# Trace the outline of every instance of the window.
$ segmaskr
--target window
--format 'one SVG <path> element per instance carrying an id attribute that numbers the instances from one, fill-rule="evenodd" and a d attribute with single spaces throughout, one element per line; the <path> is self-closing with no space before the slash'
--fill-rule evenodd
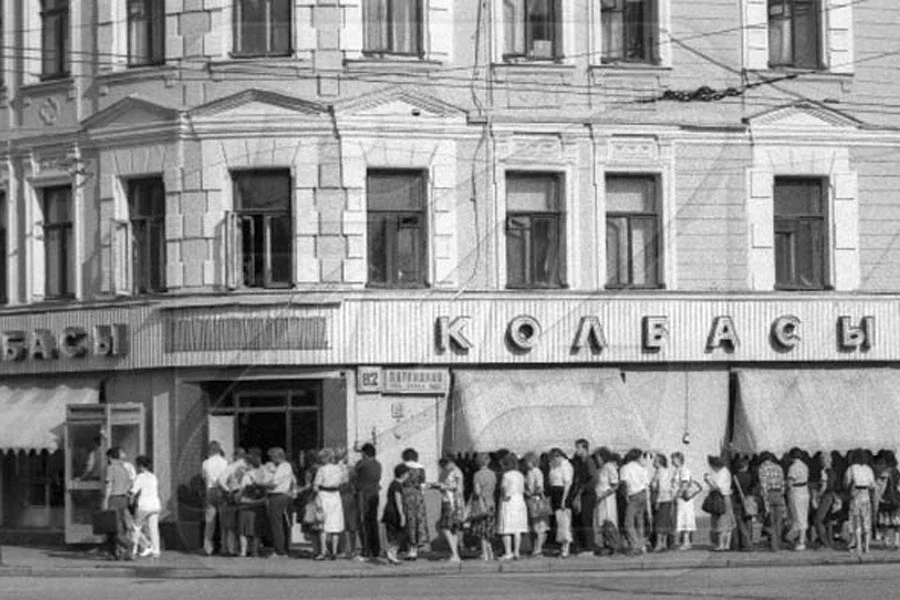
<path id="1" fill-rule="evenodd" d="M 563 286 L 563 215 L 561 209 L 559 177 L 553 174 L 527 174 L 511 173 L 506 175 L 507 218 L 506 222 L 507 244 L 507 285 L 511 288 L 554 288 Z"/>
<path id="2" fill-rule="evenodd" d="M 769 62 L 771 67 L 788 67 L 812 69 L 818 69 L 821 64 L 819 48 L 819 0 L 768 0 Z"/>
<path id="3" fill-rule="evenodd" d="M 370 171 L 367 177 L 367 187 L 368 283 L 375 286 L 408 287 L 422 286 L 426 284 L 425 215 L 426 178 L 422 172 Z"/>
<path id="4" fill-rule="evenodd" d="M 504 59 L 552 60 L 560 55 L 558 8 L 556 0 L 503 0 L 504 21 L 506 30 L 504 37 Z"/>
<path id="5" fill-rule="evenodd" d="M 165 59 L 165 18 L 164 3 L 157 0 L 128 0 L 128 39 L 129 49 L 128 53 L 129 65 L 133 66 L 156 65 L 164 63 Z"/>
<path id="6" fill-rule="evenodd" d="M 659 287 L 659 245 L 658 232 L 659 220 L 657 194 L 658 186 L 656 178 L 651 176 L 615 175 L 606 177 L 606 200 L 607 204 L 606 235 L 607 287 L 615 288 L 634 287 Z"/>
<path id="7" fill-rule="evenodd" d="M 419 57 L 422 53 L 422 12 L 424 3 L 420 0 L 365 0 L 363 17 L 365 26 L 364 43 L 364 53 L 372 55 L 405 55 Z"/>
<path id="8" fill-rule="evenodd" d="M 0 190 L 0 304 L 6 304 L 8 300 L 7 273 L 7 257 L 9 256 L 7 243 L 7 233 L 8 229 L 7 222 L 7 210 L 6 193 Z"/>
<path id="9" fill-rule="evenodd" d="M 601 0 L 602 40 L 602 63 L 623 62 L 656 63 L 657 59 L 656 25 L 658 21 L 655 11 L 656 0 Z"/>
<path id="10" fill-rule="evenodd" d="M 43 189 L 43 222 L 46 297 L 49 299 L 70 297 L 74 295 L 75 255 L 74 250 L 71 188 L 66 187 L 49 187 Z"/>
<path id="11" fill-rule="evenodd" d="M 229 216 L 232 243 L 230 253 L 235 263 L 234 274 L 239 278 L 234 283 L 236 287 L 270 288 L 275 287 L 290 287 L 292 280 L 292 266 L 291 179 L 288 171 L 252 171 L 233 174 L 236 209 Z"/>
<path id="12" fill-rule="evenodd" d="M 291 0 L 237 0 L 234 4 L 234 54 L 244 56 L 290 55 L 291 51 Z"/>
<path id="13" fill-rule="evenodd" d="M 825 199 L 823 181 L 816 179 L 776 178 L 774 192 L 776 289 L 823 289 L 825 282 L 825 250 L 826 246 L 824 205 Z"/>
<path id="14" fill-rule="evenodd" d="M 165 291 L 166 246 L 165 241 L 165 193 L 162 178 L 147 178 L 128 181 L 128 193 L 130 220 L 132 239 L 131 249 L 132 255 L 132 285 L 134 293 L 139 294 Z"/>
<path id="15" fill-rule="evenodd" d="M 69 0 L 42 0 L 41 6 L 42 60 L 42 77 L 46 79 L 67 77 L 69 73 Z"/>

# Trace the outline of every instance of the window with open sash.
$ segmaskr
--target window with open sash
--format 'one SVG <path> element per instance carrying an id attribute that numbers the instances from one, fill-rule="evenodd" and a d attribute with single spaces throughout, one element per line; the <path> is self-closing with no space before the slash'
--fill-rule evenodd
<path id="1" fill-rule="evenodd" d="M 43 188 L 42 193 L 43 225 L 43 237 L 45 265 L 45 296 L 49 299 L 72 297 L 74 295 L 75 257 L 72 216 L 72 194 L 69 186 Z"/>
<path id="2" fill-rule="evenodd" d="M 235 0 L 234 5 L 234 54 L 242 56 L 282 56 L 291 54 L 291 0 Z"/>
<path id="3" fill-rule="evenodd" d="M 821 289 L 825 288 L 826 250 L 825 183 L 820 179 L 776 178 L 774 192 L 776 289 Z"/>
<path id="4" fill-rule="evenodd" d="M 503 13 L 505 30 L 504 37 L 503 55 L 505 60 L 552 60 L 559 57 L 561 48 L 560 43 L 559 0 L 503 0 Z"/>
<path id="5" fill-rule="evenodd" d="M 418 57 L 423 53 L 423 0 L 364 0 L 363 10 L 364 30 L 364 53 L 370 55 L 394 55 Z"/>
<path id="6" fill-rule="evenodd" d="M 233 173 L 234 200 L 235 210 L 227 215 L 228 238 L 226 242 L 229 257 L 228 276 L 230 287 L 270 288 L 289 287 L 293 281 L 292 270 L 291 177 L 287 170 L 239 172 Z"/>
<path id="7" fill-rule="evenodd" d="M 69 0 L 41 0 L 41 36 L 42 78 L 49 79 L 67 77 L 69 73 Z"/>
<path id="8" fill-rule="evenodd" d="M 768 0 L 768 12 L 769 62 L 771 67 L 788 67 L 810 69 L 817 69 L 821 67 L 820 43 L 819 0 Z"/>
<path id="9" fill-rule="evenodd" d="M 7 213 L 7 201 L 5 191 L 0 190 L 0 258 L 0 288 L 0 304 L 6 304 L 8 300 L 7 265 L 7 258 L 9 254 L 7 235 L 8 228 Z"/>
<path id="10" fill-rule="evenodd" d="M 165 60 L 165 3 L 158 0 L 128 0 L 128 58 L 130 66 L 141 66 L 162 64 Z"/>
<path id="11" fill-rule="evenodd" d="M 507 284 L 508 288 L 556 288 L 564 286 L 564 224 L 559 176 L 552 174 L 508 173 L 506 177 L 506 193 L 507 211 L 506 226 Z"/>
<path id="12" fill-rule="evenodd" d="M 118 224 L 125 234 L 125 252 L 120 255 L 130 258 L 131 276 L 131 291 L 136 294 L 164 292 L 166 287 L 165 280 L 166 256 L 165 229 L 165 191 L 162 179 L 158 177 L 128 180 L 129 221 Z"/>
<path id="13" fill-rule="evenodd" d="M 660 261 L 658 228 L 659 218 L 657 195 L 658 185 L 655 177 L 635 175 L 611 175 L 606 177 L 606 239 L 607 287 L 614 288 L 636 287 L 641 288 L 651 288 L 660 286 L 659 271 Z"/>
<path id="14" fill-rule="evenodd" d="M 605 63 L 625 62 L 644 63 L 657 63 L 657 40 L 658 18 L 656 12 L 656 0 L 601 0 L 602 50 L 601 60 Z"/>
<path id="15" fill-rule="evenodd" d="M 426 175 L 420 171 L 369 171 L 367 178 L 367 219 L 368 283 L 373 286 L 404 287 L 424 286 L 426 282 L 426 231 L 425 227 Z"/>

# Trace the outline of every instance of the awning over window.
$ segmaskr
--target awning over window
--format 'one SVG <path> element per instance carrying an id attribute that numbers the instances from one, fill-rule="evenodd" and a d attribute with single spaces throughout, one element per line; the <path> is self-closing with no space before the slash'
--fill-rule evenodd
<path id="1" fill-rule="evenodd" d="M 896 448 L 900 443 L 900 370 L 887 368 L 868 368 L 864 369 L 739 370 L 739 400 L 736 407 L 733 440 L 736 449 L 743 452 L 756 452 L 767 450 L 780 454 L 795 446 L 811 452 L 837 450 L 843 452 L 856 447 L 873 449 Z"/>
<path id="2" fill-rule="evenodd" d="M 66 418 L 66 405 L 97 403 L 99 399 L 97 386 L 78 386 L 73 384 L 48 387 L 34 386 L 28 387 L 0 386 L 0 451 L 19 450 L 55 451 L 62 442 L 64 425 Z"/>
<path id="3" fill-rule="evenodd" d="M 568 369 L 564 370 L 520 370 L 456 371 L 445 439 L 445 450 L 454 452 L 491 451 L 504 447 L 518 453 L 560 447 L 569 452 L 575 440 L 582 437 L 601 441 L 610 447 L 625 448 L 632 446 L 647 447 L 650 437 L 638 407 L 631 402 L 620 372 L 614 369 Z"/>

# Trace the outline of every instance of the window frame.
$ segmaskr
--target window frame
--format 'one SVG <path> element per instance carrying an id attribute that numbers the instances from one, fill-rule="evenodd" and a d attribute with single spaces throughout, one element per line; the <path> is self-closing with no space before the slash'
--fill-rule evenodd
<path id="1" fill-rule="evenodd" d="M 8 240 L 8 194 L 6 189 L 0 187 L 0 249 L 3 253 L 0 253 L 0 305 L 5 305 L 9 303 L 8 266 L 9 249 Z"/>
<path id="2" fill-rule="evenodd" d="M 560 62 L 564 56 L 562 17 L 563 9 L 560 0 L 548 0 L 550 11 L 549 23 L 548 28 L 552 33 L 550 57 L 535 57 L 533 45 L 534 40 L 529 8 L 532 2 L 538 2 L 543 0 L 520 0 L 523 4 L 523 20 L 514 26 L 524 28 L 523 36 L 524 52 L 520 53 L 506 52 L 511 42 L 505 37 L 510 24 L 504 22 L 503 39 L 501 50 L 501 60 L 508 63 L 553 62 Z M 501 0 L 501 11 L 506 10 Z"/>
<path id="3" fill-rule="evenodd" d="M 367 269 L 366 287 L 385 289 L 420 289 L 429 287 L 429 232 L 427 216 L 429 177 L 426 169 L 418 169 L 373 168 L 366 171 L 366 227 L 367 249 L 366 265 Z M 416 260 L 418 273 L 417 281 L 398 281 L 393 274 L 392 264 L 398 261 L 396 245 L 386 243 L 384 271 L 386 275 L 385 281 L 372 281 L 371 276 L 371 268 L 372 254 L 369 250 L 370 237 L 369 230 L 373 223 L 381 223 L 385 228 L 385 241 L 395 239 L 388 233 L 387 226 L 391 223 L 394 227 L 391 233 L 396 234 L 402 229 L 401 220 L 406 218 L 417 218 L 419 222 Z M 392 176 L 405 175 L 417 177 L 419 207 L 418 211 L 406 210 L 371 210 L 369 203 L 369 178 L 378 175 Z"/>
<path id="4" fill-rule="evenodd" d="M 295 228 L 293 221 L 293 191 L 294 179 L 288 168 L 264 168 L 262 169 L 243 169 L 231 171 L 234 224 L 240 229 L 241 246 L 231 251 L 240 253 L 232 256 L 229 261 L 240 259 L 241 279 L 240 289 L 288 289 L 294 286 L 295 244 L 294 246 Z M 250 209 L 239 207 L 240 186 L 237 181 L 243 177 L 257 177 L 279 175 L 286 177 L 288 181 L 288 201 L 286 210 L 270 209 Z M 244 252 L 245 243 L 243 229 L 243 224 L 249 222 L 254 230 L 255 237 L 256 218 L 261 218 L 264 226 L 262 239 L 264 271 L 261 280 L 257 275 L 256 280 L 262 283 L 248 284 L 244 272 L 244 266 L 247 262 Z M 273 255 L 271 237 L 271 224 L 274 216 L 286 219 L 290 229 L 288 237 L 289 243 L 287 251 L 290 258 L 287 281 L 274 280 L 272 272 Z"/>
<path id="5" fill-rule="evenodd" d="M 363 20 L 363 33 L 362 56 L 369 58 L 378 58 L 393 57 L 422 59 L 426 56 L 425 45 L 426 40 L 425 31 L 425 17 L 427 0 L 415 1 L 416 11 L 416 42 L 417 50 L 413 52 L 404 52 L 393 49 L 368 49 L 366 43 L 370 36 L 366 34 L 371 22 L 367 13 L 370 0 L 363 0 L 362 14 Z M 387 15 L 383 25 L 387 30 L 387 37 L 389 41 L 389 45 L 393 45 L 394 37 L 394 22 L 393 15 L 396 0 L 384 0 L 387 4 Z"/>
<path id="6" fill-rule="evenodd" d="M 61 186 L 50 186 L 41 188 L 41 200 L 44 261 L 44 299 L 49 300 L 60 300 L 75 299 L 75 280 L 77 273 L 69 271 L 70 252 L 74 260 L 75 252 L 73 190 L 71 184 Z M 67 193 L 68 207 L 68 221 L 51 222 L 48 218 L 50 202 L 59 201 L 59 195 L 64 189 Z M 50 294 L 50 261 L 55 258 L 61 279 L 58 286 L 61 290 L 59 294 Z M 58 257 L 52 257 L 48 250 L 49 236 L 50 232 L 59 232 L 60 238 L 60 253 Z"/>
<path id="7" fill-rule="evenodd" d="M 158 66 L 165 64 L 166 58 L 166 17 L 164 4 L 156 0 L 128 0 L 126 6 L 127 21 L 128 67 L 133 68 L 139 67 Z M 142 31 L 147 47 L 146 58 L 141 60 L 135 60 L 135 55 L 133 50 L 134 32 L 131 9 L 133 4 L 142 4 L 145 17 Z"/>
<path id="8" fill-rule="evenodd" d="M 828 213 L 829 187 L 827 179 L 811 176 L 776 176 L 773 183 L 773 251 L 775 274 L 775 280 L 774 289 L 778 291 L 822 291 L 832 289 L 829 280 L 829 265 L 830 251 L 828 231 Z M 818 284 L 812 285 L 803 285 L 797 282 L 797 273 L 793 274 L 793 282 L 778 282 L 779 246 L 779 236 L 786 233 L 784 225 L 780 226 L 778 222 L 789 222 L 795 225 L 809 223 L 819 223 L 819 227 L 817 239 L 819 256 L 815 256 L 817 249 L 815 245 L 809 249 L 811 262 L 819 262 Z M 807 213 L 779 215 L 778 210 L 778 183 L 786 183 L 814 185 L 818 188 L 821 210 L 820 214 L 811 214 Z M 793 249 L 793 258 L 796 263 L 797 250 Z"/>
<path id="9" fill-rule="evenodd" d="M 160 175 L 155 177 L 138 177 L 127 180 L 127 199 L 129 215 L 131 266 L 132 280 L 130 284 L 132 295 L 149 295 L 167 292 L 166 274 L 165 201 L 165 191 L 164 180 Z M 162 195 L 162 211 L 158 214 L 139 213 L 136 209 L 140 200 L 145 200 L 156 191 L 150 186 L 157 186 Z M 155 226 L 158 238 L 159 247 L 156 266 L 153 264 L 152 245 L 149 240 Z M 151 273 L 156 269 L 160 288 L 153 288 Z M 146 248 L 141 248 L 140 240 L 146 241 Z M 143 236 L 138 235 L 139 230 L 145 231 Z M 138 198 L 142 191 L 145 194 L 142 198 Z M 144 190 L 139 189 L 146 186 Z"/>
<path id="10" fill-rule="evenodd" d="M 232 41 L 231 56 L 238 58 L 251 58 L 282 57 L 291 56 L 294 51 L 294 27 L 293 18 L 295 9 L 291 0 L 261 0 L 266 4 L 267 17 L 265 21 L 266 27 L 266 51 L 261 53 L 257 52 L 248 52 L 240 49 L 243 38 L 241 30 L 242 24 L 243 4 L 244 0 L 235 0 L 232 9 Z M 273 44 L 274 31 L 273 2 L 286 2 L 288 6 L 288 24 L 287 47 L 283 50 L 273 51 L 271 48 Z"/>
<path id="11" fill-rule="evenodd" d="M 567 266 L 566 223 L 567 213 L 564 208 L 565 194 L 565 184 L 564 173 L 552 171 L 535 171 L 510 169 L 505 172 L 506 210 L 504 221 L 504 231 L 505 235 L 504 254 L 506 262 L 506 277 L 505 288 L 512 290 L 551 289 L 564 289 L 568 287 L 566 270 Z M 557 263 L 556 268 L 557 282 L 534 282 L 534 265 L 533 236 L 529 242 L 528 253 L 532 259 L 527 261 L 525 280 L 522 284 L 510 282 L 509 246 L 510 242 L 509 235 L 512 219 L 528 219 L 529 223 L 528 231 L 534 231 L 534 219 L 546 219 L 555 221 L 556 247 Z M 546 178 L 553 181 L 555 197 L 554 199 L 555 209 L 551 210 L 537 211 L 509 210 L 509 180 L 515 178 Z"/>
<path id="12" fill-rule="evenodd" d="M 664 243 L 662 237 L 662 187 L 659 175 L 639 173 L 607 173 L 604 180 L 604 188 L 608 189 L 608 181 L 613 178 L 626 179 L 637 179 L 644 180 L 651 184 L 653 189 L 655 212 L 637 211 L 606 211 L 604 217 L 604 223 L 608 226 L 610 219 L 625 219 L 627 224 L 628 247 L 627 266 L 627 277 L 629 282 L 624 284 L 610 283 L 608 245 L 606 259 L 607 267 L 605 289 L 616 290 L 651 290 L 664 288 L 664 266 L 663 255 Z M 654 227 L 652 239 L 656 265 L 655 270 L 655 283 L 634 285 L 634 262 L 633 229 L 632 219 L 653 219 Z M 608 238 L 604 241 L 608 243 Z"/>
<path id="13" fill-rule="evenodd" d="M 658 0 L 640 0 L 646 17 L 636 26 L 632 26 L 628 18 L 627 0 L 613 0 L 616 4 L 616 8 L 609 8 L 605 6 L 606 0 L 601 0 L 600 13 L 600 25 L 603 43 L 600 49 L 601 56 L 600 61 L 602 65 L 660 65 L 660 58 L 659 45 L 660 13 Z M 612 13 L 622 13 L 622 44 L 620 57 L 610 57 L 606 55 L 606 47 L 608 38 L 606 28 L 606 17 Z M 627 51 L 632 42 L 631 31 L 639 26 L 642 39 L 640 43 L 644 46 L 642 58 L 628 58 Z"/>
<path id="14" fill-rule="evenodd" d="M 41 64 L 41 80 L 48 80 L 65 79 L 69 77 L 71 66 L 69 56 L 71 40 L 70 35 L 70 0 L 40 0 L 41 42 L 40 60 Z M 50 72 L 46 71 L 48 63 L 48 51 L 46 42 L 50 33 L 46 22 L 51 18 L 55 18 L 52 34 L 56 37 L 56 55 L 52 57 L 54 70 Z M 46 8 L 47 4 L 52 2 L 52 8 Z"/>
<path id="15" fill-rule="evenodd" d="M 819 71 L 825 69 L 825 51 L 823 47 L 824 36 L 823 25 L 822 4 L 820 0 L 767 0 L 766 4 L 767 16 L 768 56 L 768 67 L 773 70 L 786 69 L 814 70 Z M 813 42 L 815 57 L 815 65 L 804 65 L 798 64 L 796 47 L 797 35 L 797 12 L 794 6 L 798 4 L 808 4 L 814 16 L 813 31 L 815 35 Z M 790 39 L 791 47 L 791 58 L 790 62 L 773 61 L 772 29 L 774 21 L 790 23 L 791 33 Z M 772 8 L 777 5 L 781 5 L 783 16 L 785 8 L 790 7 L 790 18 L 772 16 Z"/>

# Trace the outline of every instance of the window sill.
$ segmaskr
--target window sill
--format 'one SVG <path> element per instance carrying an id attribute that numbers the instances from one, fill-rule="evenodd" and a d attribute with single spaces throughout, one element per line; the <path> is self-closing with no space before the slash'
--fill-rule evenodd
<path id="1" fill-rule="evenodd" d="M 774 287 L 774 292 L 805 292 L 810 293 L 833 292 L 834 290 L 833 286 L 813 287 L 787 286 L 778 285 Z"/>
<path id="2" fill-rule="evenodd" d="M 264 62 L 266 67 L 272 67 L 282 69 L 293 68 L 296 74 L 307 73 L 312 70 L 312 60 L 298 57 L 294 55 L 280 55 L 254 56 L 230 55 L 226 57 L 213 58 L 208 61 L 207 66 L 208 72 L 213 75 L 239 74 L 243 77 L 254 77 L 255 74 L 248 74 L 244 68 L 248 65 L 257 65 Z M 260 71 L 259 78 L 272 77 Z M 284 72 L 285 79 L 290 79 L 290 73 Z"/>
<path id="3" fill-rule="evenodd" d="M 658 284 L 656 285 L 638 286 L 630 285 L 632 286 L 626 285 L 619 286 L 613 285 L 608 285 L 604 287 L 605 290 L 611 292 L 643 292 L 666 291 L 666 286 L 663 284 Z"/>
<path id="4" fill-rule="evenodd" d="M 632 62 L 616 62 L 612 63 L 595 64 L 589 68 L 596 73 L 610 74 L 639 75 L 656 75 L 667 74 L 673 71 L 673 67 L 659 64 Z"/>
<path id="5" fill-rule="evenodd" d="M 799 69 L 787 67 L 770 67 L 769 69 L 761 70 L 748 70 L 747 72 L 758 76 L 765 79 L 782 79 L 787 81 L 786 77 L 795 76 L 797 80 L 812 82 L 831 82 L 850 83 L 854 78 L 854 73 L 835 73 L 825 69 L 812 71 L 808 69 Z"/>
<path id="6" fill-rule="evenodd" d="M 348 59 L 343 62 L 349 72 L 395 71 L 404 73 L 411 72 L 420 72 L 425 73 L 437 70 L 442 67 L 442 62 L 406 56 L 365 56 L 359 59 Z"/>
<path id="7" fill-rule="evenodd" d="M 505 289 L 509 291 L 522 292 L 542 292 L 553 291 L 568 290 L 569 286 L 566 284 L 560 284 L 556 285 L 545 285 L 519 286 L 507 285 Z"/>
<path id="8" fill-rule="evenodd" d="M 44 80 L 37 82 L 29 83 L 21 86 L 20 92 L 27 95 L 32 94 L 50 93 L 70 90 L 74 84 L 74 80 L 69 76 L 64 78 L 60 78 Z"/>
<path id="9" fill-rule="evenodd" d="M 365 289 L 377 291 L 410 291 L 425 290 L 431 288 L 428 284 L 423 283 L 407 284 L 391 284 L 371 283 L 367 283 Z"/>
<path id="10" fill-rule="evenodd" d="M 137 65 L 124 67 L 111 71 L 100 74 L 96 77 L 97 84 L 104 85 L 127 83 L 156 79 L 169 79 L 177 73 L 178 69 L 174 65 L 159 64 L 157 65 Z"/>
<path id="11" fill-rule="evenodd" d="M 500 71 L 510 73 L 527 73 L 532 74 L 536 72 L 559 73 L 574 73 L 575 69 L 575 65 L 567 62 L 563 59 L 559 60 L 546 60 L 499 62 L 491 64 L 493 71 Z"/>

